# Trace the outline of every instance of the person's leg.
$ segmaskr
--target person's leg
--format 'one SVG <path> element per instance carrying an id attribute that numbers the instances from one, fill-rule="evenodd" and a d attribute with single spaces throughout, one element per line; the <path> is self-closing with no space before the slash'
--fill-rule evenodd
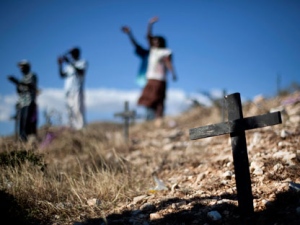
<path id="1" fill-rule="evenodd" d="M 74 123 L 74 128 L 78 130 L 83 128 L 84 126 L 84 120 L 83 97 L 82 99 L 83 95 L 79 92 L 78 93 L 74 93 L 74 105 L 73 109 Z"/>
<path id="2" fill-rule="evenodd" d="M 164 115 L 164 100 L 160 101 L 159 101 L 156 106 L 155 115 L 156 118 L 162 118 Z"/>
<path id="3" fill-rule="evenodd" d="M 86 124 L 86 120 L 85 109 L 86 111 L 85 107 L 84 94 L 82 91 L 79 96 L 80 98 L 80 108 L 79 108 L 82 120 L 82 126 L 83 128 Z"/>
<path id="4" fill-rule="evenodd" d="M 28 109 L 28 116 L 27 118 L 28 120 L 26 124 L 27 124 L 27 128 L 26 131 L 27 135 L 33 134 L 31 135 L 37 135 L 37 105 L 35 103 L 31 103 Z"/>
<path id="5" fill-rule="evenodd" d="M 164 101 L 162 100 L 163 101 L 159 101 L 156 106 L 155 115 L 155 126 L 157 127 L 161 127 L 163 123 L 164 109 Z"/>
<path id="6" fill-rule="evenodd" d="M 26 106 L 20 109 L 19 128 L 20 139 L 23 141 L 27 141 L 27 134 L 28 124 L 27 126 L 28 120 L 28 108 L 30 107 Z"/>
<path id="7" fill-rule="evenodd" d="M 163 82 L 159 83 L 159 86 L 157 90 L 157 96 L 155 115 L 156 118 L 163 118 L 164 114 L 164 104 L 166 93 L 166 82 Z"/>
<path id="8" fill-rule="evenodd" d="M 149 121 L 154 119 L 155 117 L 155 109 L 154 109 L 150 107 L 146 107 L 146 120 Z"/>
<path id="9" fill-rule="evenodd" d="M 70 128 L 74 128 L 74 98 L 72 94 L 71 96 L 70 92 L 66 97 L 66 106 L 68 119 L 68 123 Z"/>

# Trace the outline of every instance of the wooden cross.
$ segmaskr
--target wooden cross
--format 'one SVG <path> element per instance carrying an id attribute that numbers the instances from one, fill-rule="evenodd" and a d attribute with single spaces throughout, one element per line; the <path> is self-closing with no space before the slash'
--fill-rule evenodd
<path id="1" fill-rule="evenodd" d="M 251 180 L 250 176 L 249 165 L 246 142 L 245 130 L 247 130 L 269 126 L 270 126 L 282 123 L 280 112 L 274 112 L 252 117 L 243 118 L 241 99 L 239 93 L 235 93 L 224 97 L 227 101 L 228 111 L 228 122 L 225 122 L 196 128 L 190 129 L 190 139 L 192 140 L 226 134 L 230 134 L 232 149 L 236 183 L 237 191 L 238 205 L 241 216 L 250 216 L 254 212 L 252 191 L 251 188 Z"/>
<path id="2" fill-rule="evenodd" d="M 125 101 L 124 110 L 123 112 L 117 113 L 114 114 L 115 117 L 120 117 L 124 119 L 124 128 L 123 126 L 124 137 L 127 141 L 128 140 L 129 128 L 129 120 L 135 118 L 136 112 L 132 110 L 133 111 L 129 111 L 129 108 L 128 101 Z"/>

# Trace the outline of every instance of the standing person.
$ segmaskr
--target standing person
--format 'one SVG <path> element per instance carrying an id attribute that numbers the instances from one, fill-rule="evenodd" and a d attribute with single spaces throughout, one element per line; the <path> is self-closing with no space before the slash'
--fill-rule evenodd
<path id="1" fill-rule="evenodd" d="M 138 44 L 133 35 L 129 27 L 127 26 L 123 26 L 122 29 L 123 32 L 128 35 L 129 38 L 131 42 L 135 48 L 135 51 L 136 55 L 140 57 L 141 61 L 136 82 L 141 88 L 144 88 L 147 82 L 146 74 L 148 65 L 148 59 L 150 50 L 148 49 L 143 48 L 140 44 Z M 152 108 L 146 107 L 146 120 L 153 120 L 155 116 L 154 117 L 154 112 Z"/>
<path id="2" fill-rule="evenodd" d="M 167 79 L 166 75 L 169 70 L 172 74 L 173 79 L 175 82 L 177 78 L 175 72 L 172 62 L 172 51 L 169 49 L 167 47 L 165 38 L 161 36 L 152 36 L 152 27 L 154 23 L 158 21 L 158 17 L 154 17 L 149 20 L 148 27 L 147 36 L 150 48 L 148 60 L 147 72 L 146 73 L 147 83 L 138 101 L 138 105 L 142 105 L 148 108 L 153 110 L 155 114 L 155 120 L 156 118 L 159 126 L 162 121 L 161 121 L 164 115 L 164 103 L 166 96 L 167 83 Z"/>
<path id="3" fill-rule="evenodd" d="M 70 127 L 76 130 L 80 130 L 84 127 L 86 123 L 85 118 L 84 95 L 84 83 L 87 66 L 87 61 L 80 58 L 80 49 L 77 47 L 73 48 L 64 55 L 58 58 L 59 72 L 60 76 L 65 79 L 65 85 L 64 85 L 66 100 L 66 104 L 68 112 L 69 122 Z M 71 58 L 68 57 L 71 56 Z"/>
<path id="4" fill-rule="evenodd" d="M 31 72 L 31 66 L 28 60 L 21 60 L 17 65 L 20 69 L 20 70 L 23 75 L 23 77 L 19 80 L 13 76 L 8 76 L 8 79 L 16 85 L 17 91 L 19 97 L 17 105 L 18 106 L 17 113 L 18 115 L 15 117 L 19 119 L 19 125 L 18 123 L 19 131 L 19 136 L 22 141 L 27 142 L 29 135 L 37 136 L 37 127 L 38 117 L 37 108 L 37 104 L 36 100 L 38 91 L 37 86 L 38 81 L 36 73 Z"/>

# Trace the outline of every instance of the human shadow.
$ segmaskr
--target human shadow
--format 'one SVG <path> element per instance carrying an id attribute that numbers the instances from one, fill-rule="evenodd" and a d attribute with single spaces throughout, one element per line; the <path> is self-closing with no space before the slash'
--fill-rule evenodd
<path id="1" fill-rule="evenodd" d="M 161 225 L 191 225 L 195 224 L 224 225 L 267 225 L 271 224 L 298 225 L 300 224 L 300 215 L 296 212 L 297 207 L 300 207 L 300 192 L 288 190 L 288 191 L 277 193 L 274 201 L 269 202 L 263 210 L 255 212 L 250 216 L 246 217 L 240 216 L 239 209 L 236 205 L 227 200 L 237 200 L 237 196 L 235 194 L 231 194 L 218 196 L 200 197 L 196 197 L 188 199 L 178 198 L 172 198 L 162 201 L 156 206 L 149 204 L 144 205 L 144 207 L 140 207 L 139 209 L 127 210 L 119 214 L 115 213 L 109 215 L 105 218 L 99 218 L 87 219 L 81 224 L 94 225 Z M 214 221 L 207 214 L 212 211 L 218 211 L 222 219 Z M 164 215 L 155 219 L 150 219 L 150 214 L 153 214 L 164 211 Z M 185 206 L 190 205 L 188 209 L 179 206 L 183 201 Z M 252 198 L 256 199 L 259 197 L 255 196 Z M 177 204 L 179 207 L 175 209 Z"/>
<path id="2" fill-rule="evenodd" d="M 50 224 L 45 219 L 41 220 L 38 219 L 31 216 L 29 211 L 25 208 L 27 207 L 18 203 L 18 202 L 13 196 L 2 190 L 0 190 L 0 212 L 1 224 L 18 224 L 23 225 Z"/>

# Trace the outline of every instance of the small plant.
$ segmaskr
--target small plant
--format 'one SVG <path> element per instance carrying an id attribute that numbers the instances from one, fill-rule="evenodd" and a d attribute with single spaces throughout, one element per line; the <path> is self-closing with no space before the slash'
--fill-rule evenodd
<path id="1" fill-rule="evenodd" d="M 42 171 L 44 171 L 46 164 L 44 164 L 42 160 L 42 156 L 36 154 L 32 151 L 21 150 L 21 151 L 1 152 L 0 155 L 0 166 L 13 166 L 11 167 L 19 166 L 27 161 L 33 164 L 33 165 L 40 166 Z"/>

